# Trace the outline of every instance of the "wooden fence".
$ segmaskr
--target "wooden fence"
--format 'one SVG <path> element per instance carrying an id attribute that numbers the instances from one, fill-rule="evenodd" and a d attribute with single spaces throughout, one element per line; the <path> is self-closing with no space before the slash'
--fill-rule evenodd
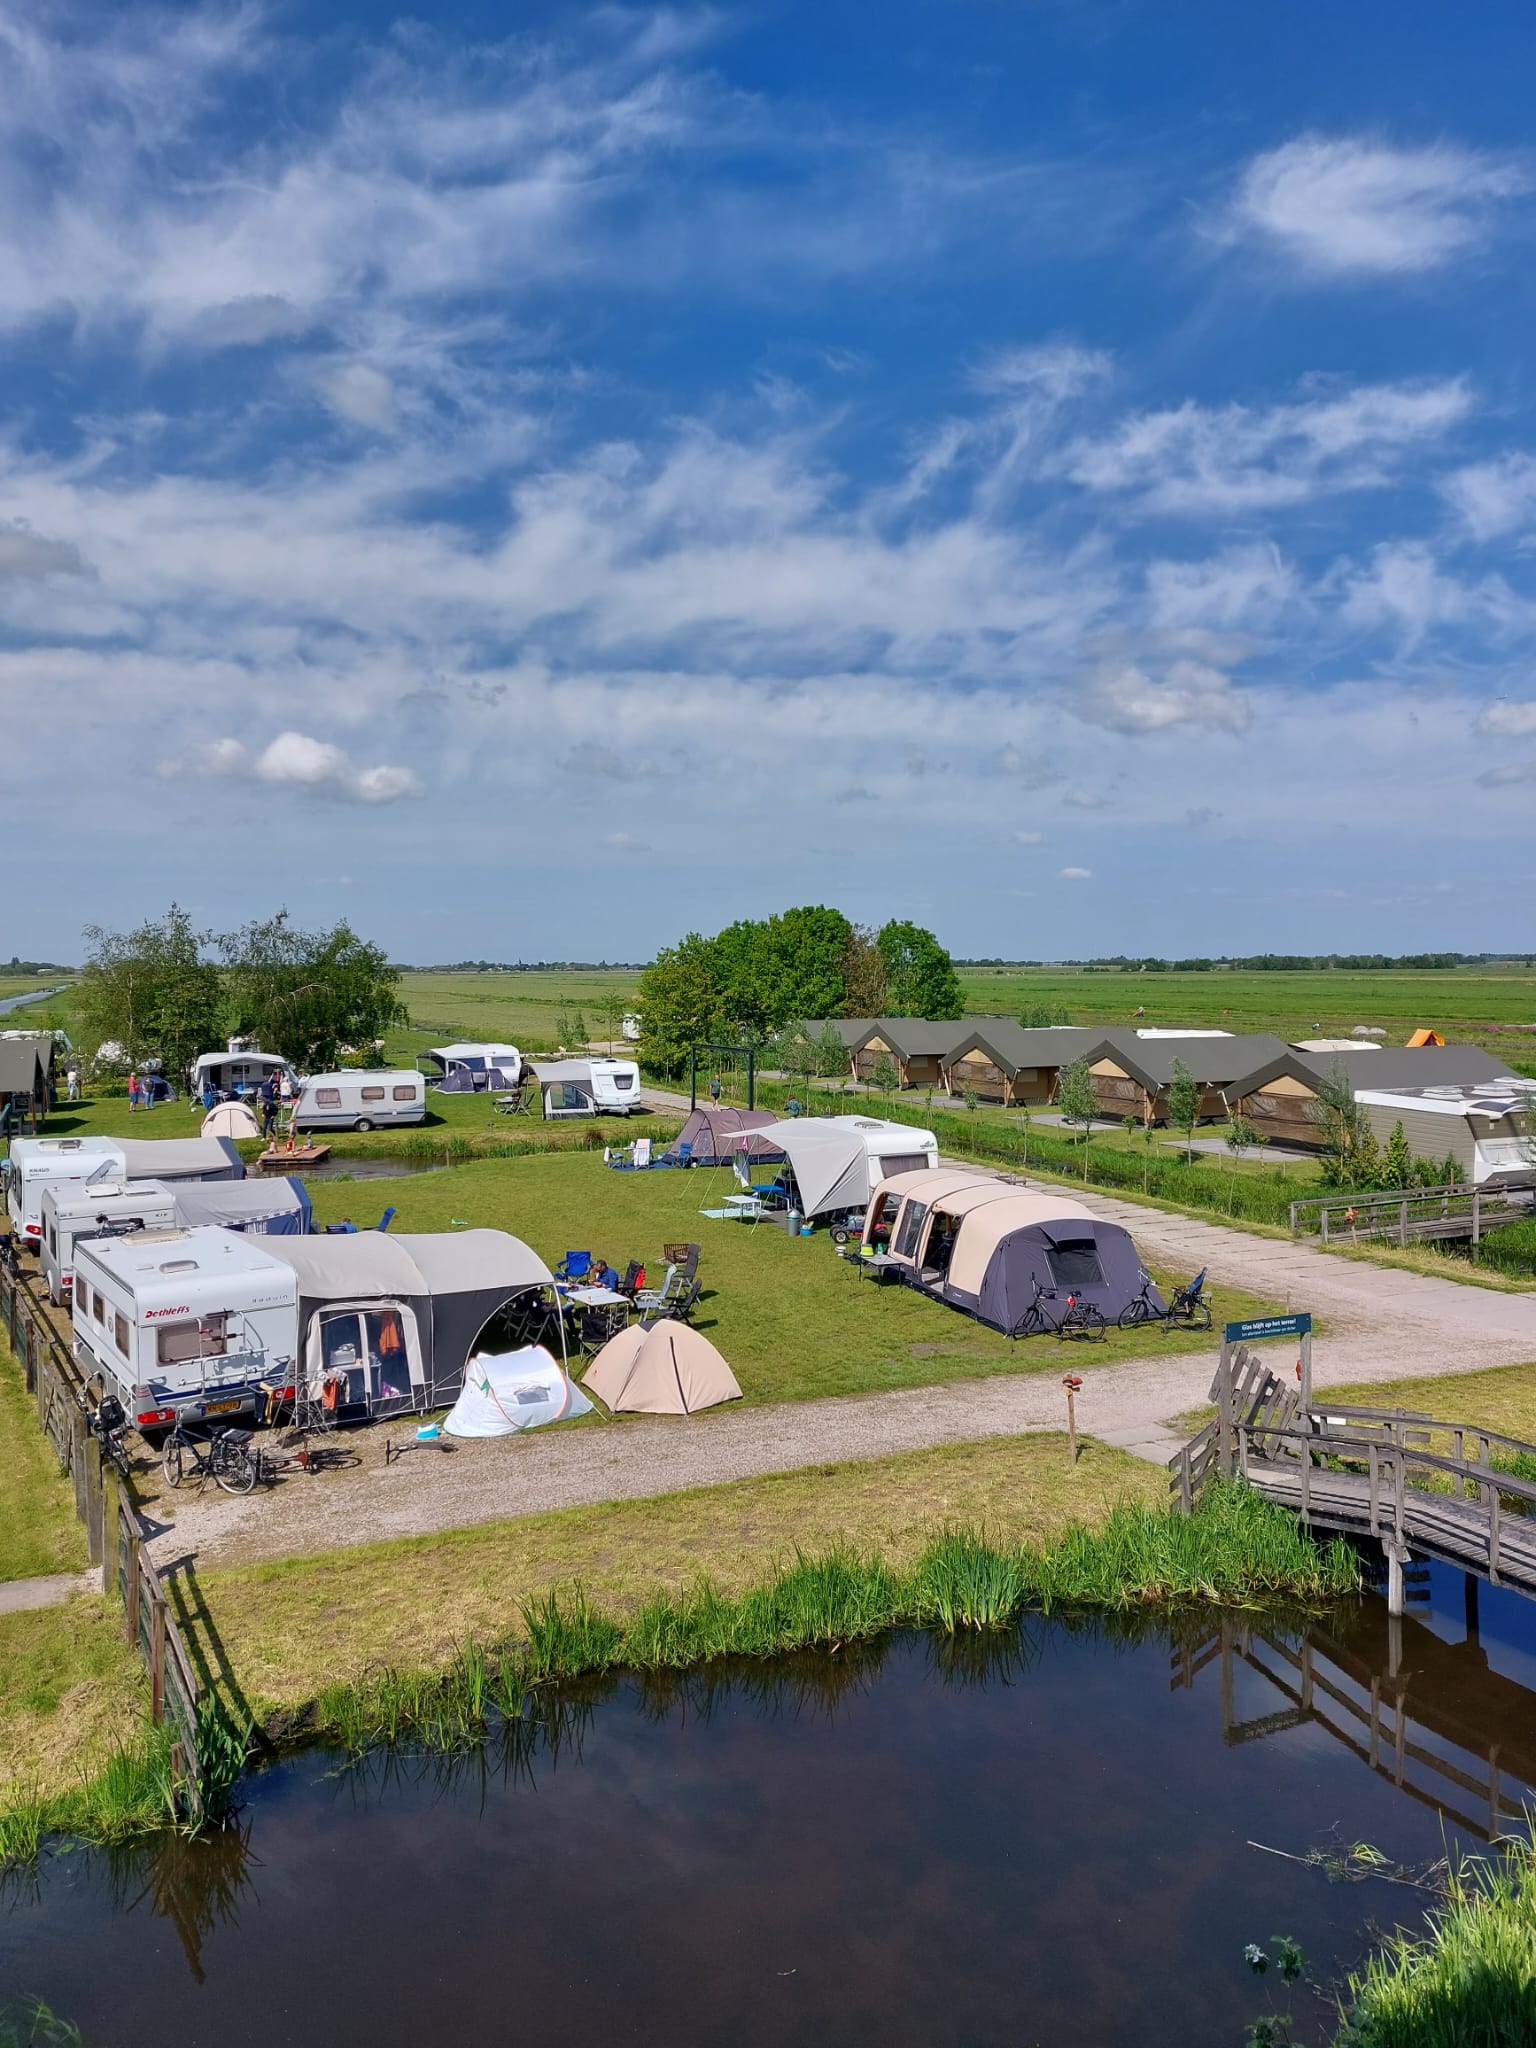
<path id="1" fill-rule="evenodd" d="M 1292 1238 L 1315 1234 L 1323 1243 L 1394 1242 L 1401 1246 L 1416 1242 L 1463 1239 L 1475 1246 L 1491 1231 L 1530 1220 L 1533 1213 L 1528 1195 L 1508 1189 L 1446 1185 L 1433 1188 L 1341 1193 L 1292 1201 L 1288 1207 Z"/>
<path id="2" fill-rule="evenodd" d="M 199 1703 L 203 1689 L 166 1595 L 159 1572 L 144 1548 L 145 1530 L 124 1481 L 104 1455 L 101 1442 L 89 1425 L 85 1387 L 78 1365 L 39 1294 L 0 1266 L 0 1326 L 24 1371 L 27 1391 L 35 1399 L 38 1422 L 73 1485 L 76 1511 L 86 1530 L 88 1563 L 100 1567 L 103 1593 L 116 1594 L 123 1606 L 127 1639 L 140 1650 L 149 1676 L 152 1721 L 170 1722 L 174 1730 L 172 1766 L 189 1818 L 200 1818 L 202 1776 L 199 1743 Z"/>

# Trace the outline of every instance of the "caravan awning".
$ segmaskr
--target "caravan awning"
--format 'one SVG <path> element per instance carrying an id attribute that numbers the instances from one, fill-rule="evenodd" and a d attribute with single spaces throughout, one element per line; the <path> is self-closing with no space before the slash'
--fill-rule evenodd
<path id="1" fill-rule="evenodd" d="M 831 1211 L 865 1207 L 870 1197 L 870 1154 L 863 1134 L 819 1119 L 792 1119 L 773 1123 L 750 1135 L 784 1153 L 795 1176 L 803 1214 L 808 1217 Z"/>
<path id="2" fill-rule="evenodd" d="M 228 1138 L 200 1137 L 164 1140 L 125 1138 L 118 1140 L 128 1178 L 195 1179 L 244 1179 L 247 1170 L 234 1142 Z"/>
<path id="3" fill-rule="evenodd" d="M 53 1052 L 52 1038 L 44 1035 L 0 1040 L 0 1095 L 41 1095 L 45 1093 Z"/>

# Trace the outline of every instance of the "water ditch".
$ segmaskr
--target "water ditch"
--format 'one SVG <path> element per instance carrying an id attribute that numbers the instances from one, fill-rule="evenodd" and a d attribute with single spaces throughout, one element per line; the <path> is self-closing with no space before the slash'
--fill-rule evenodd
<path id="1" fill-rule="evenodd" d="M 1298 1938 L 1324 1981 L 1357 1964 L 1376 1927 L 1419 1921 L 1424 1896 L 1375 1874 L 1347 1882 L 1281 1856 L 1369 1841 L 1396 1865 L 1422 1866 L 1518 1812 L 1536 1774 L 1536 1610 L 1436 1567 L 1416 1578 L 1400 1625 L 1373 1596 L 1308 1621 L 1211 1613 L 1126 1623 L 1028 1619 L 1016 1629 L 941 1641 L 912 1631 L 857 1648 L 672 1678 L 621 1677 L 567 1690 L 541 1716 L 459 1755 L 304 1751 L 251 1777 L 238 1826 L 212 1839 L 51 1854 L 0 1891 L 0 1987 L 43 1997 L 96 2042 L 393 2043 L 517 2033 L 541 2041 L 641 2040 L 852 2043 L 1191 2044 L 1235 2042 L 1266 2000 L 1241 1951 L 1281 1930 Z M 1290 1990 L 1302 2040 L 1330 2037 L 1327 2005 Z"/>

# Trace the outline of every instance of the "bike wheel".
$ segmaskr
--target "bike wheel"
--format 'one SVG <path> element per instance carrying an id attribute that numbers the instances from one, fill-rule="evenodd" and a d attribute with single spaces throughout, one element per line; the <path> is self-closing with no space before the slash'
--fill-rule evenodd
<path id="1" fill-rule="evenodd" d="M 167 1484 L 174 1490 L 180 1486 L 184 1471 L 182 1441 L 173 1434 L 165 1443 L 162 1456 L 162 1467 Z"/>
<path id="2" fill-rule="evenodd" d="M 1138 1296 L 1123 1308 L 1118 1318 L 1118 1326 L 1123 1329 L 1130 1329 L 1146 1321 L 1150 1313 L 1150 1308 L 1145 1296 Z"/>
<path id="3" fill-rule="evenodd" d="M 1213 1321 L 1211 1304 L 1202 1301 L 1192 1309 L 1190 1319 L 1191 1327 L 1208 1330 L 1212 1327 Z"/>
<path id="4" fill-rule="evenodd" d="M 1104 1341 L 1107 1329 L 1107 1322 L 1102 1312 L 1092 1305 L 1086 1305 L 1079 1311 L 1078 1322 L 1079 1331 L 1089 1341 Z"/>
<path id="5" fill-rule="evenodd" d="M 233 1495 L 246 1495 L 255 1487 L 257 1476 L 257 1461 L 248 1446 L 221 1447 L 214 1453 L 214 1475 L 220 1488 Z"/>
<path id="6" fill-rule="evenodd" d="M 1022 1317 L 1011 1333 L 1014 1339 L 1028 1338 L 1040 1334 L 1047 1326 L 1038 1307 L 1031 1307 Z"/>

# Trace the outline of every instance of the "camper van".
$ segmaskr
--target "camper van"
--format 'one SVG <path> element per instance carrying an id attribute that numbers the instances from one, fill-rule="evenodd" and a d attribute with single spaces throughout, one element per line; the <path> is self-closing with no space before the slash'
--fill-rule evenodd
<path id="1" fill-rule="evenodd" d="M 137 1428 L 151 1431 L 177 1422 L 252 1413 L 261 1381 L 291 1385 L 297 1350 L 297 1285 L 294 1270 L 245 1237 L 214 1226 L 77 1240 L 72 1315 L 76 1358 L 87 1378 L 97 1373 Z"/>
<path id="2" fill-rule="evenodd" d="M 293 1124 L 295 1129 L 350 1129 L 366 1132 L 378 1126 L 421 1123 L 425 1115 L 425 1080 L 415 1070 L 378 1070 L 356 1069 L 313 1075 L 303 1082 L 294 1103 Z"/>
<path id="3" fill-rule="evenodd" d="M 635 1061 L 618 1058 L 594 1056 L 586 1058 L 539 1062 L 533 1072 L 542 1097 L 543 1115 L 550 1119 L 607 1114 L 627 1114 L 640 1107 L 639 1070 Z"/>
<path id="4" fill-rule="evenodd" d="M 116 1182 L 126 1177 L 123 1151 L 116 1141 L 105 1137 L 90 1137 L 13 1139 L 5 1166 L 6 1203 L 16 1244 L 37 1249 L 41 1240 L 43 1191 L 48 1185 L 80 1191 L 97 1180 Z"/>
<path id="5" fill-rule="evenodd" d="M 77 1242 L 106 1235 L 126 1235 L 149 1229 L 173 1228 L 179 1221 L 175 1194 L 164 1182 L 105 1179 L 84 1185 L 52 1182 L 44 1185 L 41 1200 L 40 1264 L 52 1302 L 63 1304 L 69 1301 L 73 1278 L 74 1250 Z"/>

